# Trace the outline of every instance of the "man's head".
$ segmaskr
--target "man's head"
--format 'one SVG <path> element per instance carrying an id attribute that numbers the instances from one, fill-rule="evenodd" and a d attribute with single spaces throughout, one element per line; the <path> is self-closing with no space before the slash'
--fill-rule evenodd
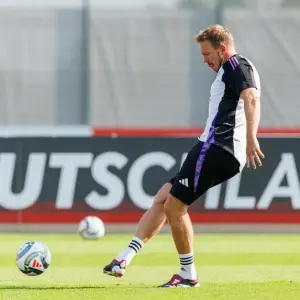
<path id="1" fill-rule="evenodd" d="M 230 33 L 228 29 L 220 25 L 212 25 L 205 29 L 206 30 L 201 31 L 196 35 L 195 40 L 199 43 L 200 47 L 201 54 L 203 55 L 205 63 L 217 73 L 224 62 L 225 63 L 230 57 L 236 53 L 235 50 L 233 38 L 232 34 Z"/>

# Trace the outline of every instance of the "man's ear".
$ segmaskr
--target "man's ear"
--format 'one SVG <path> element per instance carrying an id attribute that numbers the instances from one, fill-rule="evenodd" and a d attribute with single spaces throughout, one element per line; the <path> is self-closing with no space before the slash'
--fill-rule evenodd
<path id="1" fill-rule="evenodd" d="M 223 55 L 227 52 L 227 47 L 225 43 L 220 43 L 220 48 Z"/>

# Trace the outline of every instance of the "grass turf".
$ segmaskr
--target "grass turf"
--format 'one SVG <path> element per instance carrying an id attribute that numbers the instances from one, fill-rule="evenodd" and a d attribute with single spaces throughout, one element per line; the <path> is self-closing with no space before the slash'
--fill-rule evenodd
<path id="1" fill-rule="evenodd" d="M 105 264 L 111 261 L 114 255 L 127 246 L 131 236 L 125 235 L 109 235 L 97 241 L 84 241 L 78 235 L 26 234 L 2 234 L 0 252 L 0 300 L 28 299 L 32 300 L 41 299 L 62 300 L 88 299 L 123 300 L 150 299 L 154 298 L 168 300 L 174 299 L 237 300 L 283 299 L 300 300 L 300 235 L 196 235 L 195 248 L 195 259 L 199 276 L 201 281 L 201 287 L 193 289 L 158 289 L 156 286 L 167 281 L 173 273 L 178 271 L 178 258 L 170 235 L 160 235 L 150 242 L 134 260 L 128 269 L 124 278 L 119 279 L 104 275 L 101 270 Z M 35 277 L 29 277 L 21 273 L 15 265 L 15 256 L 20 244 L 29 240 L 39 240 L 47 244 L 52 254 L 52 263 L 48 270 L 42 275 Z"/>

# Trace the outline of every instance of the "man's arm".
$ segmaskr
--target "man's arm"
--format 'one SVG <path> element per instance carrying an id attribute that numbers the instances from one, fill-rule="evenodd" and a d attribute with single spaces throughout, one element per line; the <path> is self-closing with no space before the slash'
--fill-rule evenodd
<path id="1" fill-rule="evenodd" d="M 251 166 L 256 169 L 256 162 L 260 167 L 262 164 L 260 158 L 264 158 L 264 155 L 260 149 L 259 143 L 257 139 L 257 133 L 260 120 L 260 89 L 259 78 L 256 78 L 253 68 L 247 60 L 241 59 L 235 68 L 230 64 L 225 65 L 224 74 L 222 79 L 225 83 L 238 98 L 244 101 L 244 108 L 246 120 L 247 140 L 246 152 L 247 158 L 247 167 Z"/>
<path id="2" fill-rule="evenodd" d="M 258 96 L 257 97 L 257 92 L 255 88 L 247 88 L 241 91 L 240 97 L 244 102 L 244 108 L 246 120 L 247 140 L 247 147 L 246 151 L 247 157 L 247 167 L 250 167 L 250 163 L 255 170 L 256 166 L 256 162 L 260 167 L 262 164 L 260 158 L 264 158 L 264 155 L 261 150 L 258 142 L 257 137 L 258 128 L 260 120 L 260 100 Z"/>
<path id="3" fill-rule="evenodd" d="M 260 100 L 257 95 L 257 90 L 254 88 L 248 88 L 241 91 L 240 97 L 244 102 L 244 107 L 246 119 L 247 129 L 247 139 L 250 138 L 256 138 L 258 130 L 258 128 L 260 120 Z"/>
<path id="4" fill-rule="evenodd" d="M 260 120 L 260 97 L 259 92 L 257 89 L 259 84 L 256 80 L 254 72 L 252 67 L 249 63 L 245 61 L 241 61 L 236 68 L 232 68 L 231 69 L 229 65 L 227 71 L 227 76 L 224 77 L 225 81 L 238 97 L 244 101 L 244 108 L 246 120 L 247 140 L 246 152 L 247 156 L 247 167 L 250 167 L 250 164 L 255 169 L 257 163 L 260 167 L 262 164 L 260 158 L 264 158 L 264 154 L 261 152 L 259 143 L 257 139 L 257 133 Z"/>

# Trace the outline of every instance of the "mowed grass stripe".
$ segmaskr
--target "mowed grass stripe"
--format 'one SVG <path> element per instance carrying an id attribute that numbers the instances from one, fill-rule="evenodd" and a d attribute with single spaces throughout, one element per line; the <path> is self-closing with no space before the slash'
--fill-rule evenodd
<path id="1" fill-rule="evenodd" d="M 273 235 L 258 235 L 257 237 L 252 235 L 200 235 L 195 235 L 195 253 L 201 254 L 224 253 L 291 253 L 300 253 L 300 236 L 294 235 L 279 235 L 277 241 Z M 109 235 L 97 241 L 88 241 L 82 240 L 77 234 L 69 235 L 58 235 L 54 236 L 49 234 L 41 235 L 29 234 L 31 235 L 2 235 L 0 236 L 4 242 L 0 248 L 0 254 L 11 254 L 15 255 L 21 244 L 29 240 L 39 240 L 46 243 L 50 249 L 52 254 L 71 253 L 101 254 L 109 254 L 114 255 L 125 248 L 128 244 L 132 236 L 128 235 Z M 171 253 L 176 252 L 171 235 L 161 235 L 156 237 L 146 245 L 142 252 L 148 254 L 157 252 L 162 253 Z"/>
<path id="2" fill-rule="evenodd" d="M 275 244 L 283 242 L 300 242 L 300 236 L 296 234 L 195 234 L 196 240 L 205 242 L 206 243 L 218 243 L 218 241 L 225 241 L 228 243 L 232 242 L 236 242 L 239 244 L 246 242 L 251 244 L 256 243 L 275 242 Z M 63 242 L 72 241 L 83 241 L 79 235 L 75 233 L 73 234 L 48 234 L 30 233 L 32 234 L 25 233 L 21 234 L 7 233 L 5 234 L 0 234 L 0 238 L 7 242 L 11 242 L 31 240 L 47 240 L 48 242 L 55 241 L 65 241 Z M 96 242 L 102 241 L 111 242 L 129 241 L 134 236 L 131 234 L 108 234 Z M 167 240 L 172 241 L 172 236 L 169 234 L 159 234 L 152 240 L 164 242 Z"/>
<path id="3" fill-rule="evenodd" d="M 293 253 L 227 253 L 210 254 L 204 253 L 200 254 L 196 253 L 195 256 L 195 261 L 198 266 L 215 265 L 275 265 L 299 265 L 300 268 L 300 255 Z M 110 262 L 115 257 L 110 254 L 88 253 L 81 252 L 82 254 L 75 253 L 63 254 L 58 253 L 52 254 L 52 266 L 78 267 L 97 266 L 101 267 Z M 135 260 L 131 263 L 138 266 L 162 266 L 180 263 L 176 253 L 165 254 L 167 253 L 141 253 L 133 259 Z M 15 255 L 2 255 L 0 257 L 0 266 L 15 266 Z"/>
<path id="4" fill-rule="evenodd" d="M 144 287 L 127 287 L 121 286 L 117 287 L 113 286 L 104 288 L 80 289 L 75 288 L 50 290 L 12 290 L 0 291 L 0 295 L 2 295 L 2 300 L 53 300 L 61 300 L 70 299 L 75 300 L 90 299 L 120 300 L 131 300 L 144 299 L 148 300 L 155 299 L 171 300 L 175 299 L 186 300 L 197 300 L 201 299 L 210 300 L 284 300 L 298 300 L 300 287 L 299 283 L 293 283 L 282 281 L 274 281 L 276 282 L 260 283 L 204 284 L 198 289 L 160 289 Z"/>
<path id="5" fill-rule="evenodd" d="M 127 271 L 125 276 L 120 279 L 108 276 L 102 273 L 102 269 L 97 267 L 82 267 L 78 268 L 64 267 L 53 267 L 48 270 L 42 275 L 32 278 L 23 274 L 15 268 L 11 267 L 5 267 L 1 268 L 0 279 L 0 289 L 16 287 L 33 287 L 37 288 L 48 287 L 56 288 L 63 287 L 79 286 L 90 287 L 106 287 L 110 285 L 116 286 L 120 285 L 129 286 L 137 286 L 151 285 L 155 286 L 168 280 L 179 269 L 178 265 L 173 265 L 169 266 L 156 266 L 150 267 L 130 266 Z M 283 280 L 295 282 L 299 282 L 300 278 L 300 268 L 296 266 L 250 266 L 245 265 L 241 266 L 209 266 L 197 267 L 198 274 L 201 282 L 206 283 L 255 282 L 264 282 L 278 280 Z"/>
<path id="6" fill-rule="evenodd" d="M 221 238 L 226 238 L 227 240 L 246 241 L 265 241 L 267 236 L 267 240 L 280 242 L 281 241 L 296 240 L 300 241 L 300 236 L 297 234 L 264 234 L 266 233 L 258 234 L 260 233 L 250 234 L 237 233 L 231 234 L 214 234 L 198 233 L 194 235 L 200 237 L 203 241 L 215 241 Z M 62 240 L 60 241 L 74 240 L 74 237 L 81 239 L 76 233 L 72 234 L 33 233 L 0 233 L 0 237 L 8 241 L 13 241 L 17 239 L 31 239 L 31 238 L 52 240 Z M 104 239 L 112 241 L 118 241 L 121 239 L 128 239 L 132 237 L 132 234 L 106 234 Z M 172 236 L 169 234 L 163 234 L 163 233 L 156 236 L 155 239 L 165 240 L 165 238 L 172 240 Z"/>

